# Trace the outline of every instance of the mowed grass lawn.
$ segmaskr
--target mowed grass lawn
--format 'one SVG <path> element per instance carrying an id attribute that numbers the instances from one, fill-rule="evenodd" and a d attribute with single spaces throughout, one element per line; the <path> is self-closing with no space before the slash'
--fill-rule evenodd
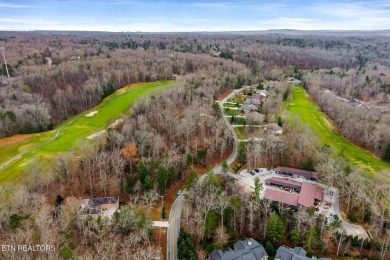
<path id="1" fill-rule="evenodd" d="M 20 142 L 15 142 L 8 145 L 1 145 L 3 139 L 0 139 L 0 164 L 24 151 L 31 149 L 49 140 L 54 137 L 57 130 L 61 129 L 60 133 L 54 141 L 34 149 L 28 152 L 5 167 L 0 170 L 0 183 L 10 181 L 16 180 L 22 176 L 24 166 L 33 158 L 36 157 L 49 161 L 58 153 L 70 150 L 80 140 L 87 140 L 86 137 L 98 131 L 103 129 L 110 123 L 114 121 L 123 114 L 127 112 L 131 104 L 142 96 L 155 90 L 162 90 L 174 85 L 174 81 L 157 82 L 134 84 L 120 89 L 113 94 L 106 98 L 97 106 L 74 117 L 69 119 L 58 126 L 54 130 L 38 134 L 34 134 L 30 137 Z M 98 112 L 92 117 L 86 117 L 86 115 L 94 111 Z"/>
<path id="2" fill-rule="evenodd" d="M 371 153 L 349 142 L 349 141 L 336 131 L 330 119 L 322 112 L 317 104 L 312 101 L 310 97 L 302 87 L 294 87 L 292 91 L 293 99 L 285 101 L 287 102 L 286 108 L 290 112 L 289 116 L 293 118 L 298 115 L 303 122 L 309 126 L 319 137 L 323 144 L 327 144 L 334 148 L 339 153 L 345 156 L 349 161 L 358 166 L 367 173 L 367 176 L 372 177 L 381 170 L 390 169 L 390 164 L 382 161 Z M 390 176 L 382 176 L 389 182 L 390 182 Z"/>

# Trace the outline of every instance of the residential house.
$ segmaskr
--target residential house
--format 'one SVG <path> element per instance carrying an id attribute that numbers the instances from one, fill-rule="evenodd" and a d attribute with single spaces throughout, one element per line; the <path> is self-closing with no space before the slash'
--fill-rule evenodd
<path id="1" fill-rule="evenodd" d="M 252 238 L 241 240 L 237 241 L 234 245 L 234 249 L 228 248 L 220 249 L 216 249 L 212 251 L 209 255 L 207 259 L 210 260 L 244 260 L 248 259 L 253 260 L 267 260 L 268 258 L 267 252 L 265 251 L 264 247 Z"/>
<path id="2" fill-rule="evenodd" d="M 263 83 L 263 88 L 266 89 L 274 88 L 278 83 L 279 85 L 279 82 L 277 81 L 271 81 Z"/>
<path id="3" fill-rule="evenodd" d="M 264 123 L 265 115 L 259 113 L 255 111 L 256 112 L 249 112 L 246 116 L 246 117 L 247 124 L 251 125 L 254 124 L 261 124 L 263 121 Z"/>
<path id="4" fill-rule="evenodd" d="M 116 197 L 104 197 L 87 199 L 83 199 L 80 206 L 78 213 L 81 218 L 85 218 L 89 216 L 94 217 L 103 217 L 108 218 L 110 219 L 115 212 L 119 210 L 119 196 L 114 196 Z"/>
<path id="5" fill-rule="evenodd" d="M 269 95 L 269 92 L 266 90 L 258 90 L 257 93 L 265 98 Z"/>
<path id="6" fill-rule="evenodd" d="M 306 256 L 306 252 L 307 253 L 302 247 L 296 247 L 293 249 L 283 246 L 282 246 L 278 248 L 278 249 L 274 259 L 277 260 L 311 260 L 315 258 L 310 258 Z M 332 260 L 329 258 L 319 258 L 319 260 Z"/>
<path id="7" fill-rule="evenodd" d="M 245 102 L 243 103 L 246 104 L 252 104 L 256 106 L 257 107 L 259 106 L 261 102 L 260 101 L 260 100 L 255 97 L 247 97 Z"/>
<path id="8" fill-rule="evenodd" d="M 290 83 L 296 86 L 296 85 L 300 85 L 302 82 L 299 80 L 293 77 L 289 77 L 288 79 L 288 83 Z"/>
<path id="9" fill-rule="evenodd" d="M 257 111 L 258 108 L 255 105 L 251 104 L 244 104 L 241 108 L 242 112 L 247 113 L 253 111 Z"/>

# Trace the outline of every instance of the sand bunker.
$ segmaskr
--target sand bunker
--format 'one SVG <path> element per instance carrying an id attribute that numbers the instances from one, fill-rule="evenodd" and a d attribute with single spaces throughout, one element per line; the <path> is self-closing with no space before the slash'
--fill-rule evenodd
<path id="1" fill-rule="evenodd" d="M 85 116 L 87 117 L 93 117 L 96 113 L 97 115 L 98 111 L 92 111 L 94 112 L 90 112 L 90 113 Z"/>
<path id="2" fill-rule="evenodd" d="M 107 131 L 103 130 L 98 132 L 97 132 L 87 137 L 87 139 L 90 139 L 91 140 L 102 135 Z"/>

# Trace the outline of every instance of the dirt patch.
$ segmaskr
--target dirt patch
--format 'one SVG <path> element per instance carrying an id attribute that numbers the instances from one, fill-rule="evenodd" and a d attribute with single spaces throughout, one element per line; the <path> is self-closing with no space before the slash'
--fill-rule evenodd
<path id="1" fill-rule="evenodd" d="M 93 117 L 94 115 L 98 113 L 98 111 L 95 111 L 91 112 L 86 115 L 85 116 L 89 118 L 89 117 Z"/>
<path id="2" fill-rule="evenodd" d="M 104 130 L 97 132 L 87 137 L 86 138 L 91 140 L 102 135 L 106 133 L 106 131 Z"/>
<path id="3" fill-rule="evenodd" d="M 124 89 L 120 89 L 117 91 L 117 95 L 121 95 L 125 93 L 126 91 Z"/>
<path id="4" fill-rule="evenodd" d="M 24 134 L 22 135 L 15 135 L 11 137 L 7 137 L 3 138 L 0 139 L 0 147 L 2 147 L 19 143 L 24 141 L 32 137 L 38 135 L 36 134 Z"/>
<path id="5" fill-rule="evenodd" d="M 233 92 L 233 89 L 230 89 L 226 91 L 219 96 L 217 100 L 220 101 L 222 100 L 231 93 Z"/>
<path id="6" fill-rule="evenodd" d="M 153 227 L 152 230 L 152 242 L 155 246 L 156 245 L 161 248 L 163 255 L 163 259 L 166 259 L 166 252 L 167 240 L 166 242 L 167 237 L 166 228 L 157 227 Z"/>

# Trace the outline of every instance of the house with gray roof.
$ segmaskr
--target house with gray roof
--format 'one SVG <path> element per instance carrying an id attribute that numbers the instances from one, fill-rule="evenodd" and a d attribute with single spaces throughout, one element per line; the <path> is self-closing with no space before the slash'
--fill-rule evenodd
<path id="1" fill-rule="evenodd" d="M 92 217 L 104 217 L 110 219 L 117 210 L 119 210 L 119 196 L 116 196 L 112 197 L 104 197 L 87 199 L 83 199 L 79 208 L 78 215 L 83 219 L 89 216 Z"/>
<path id="2" fill-rule="evenodd" d="M 296 247 L 293 249 L 283 246 L 282 246 L 278 248 L 278 249 L 274 259 L 277 260 L 311 260 L 314 258 L 310 258 L 306 256 L 306 250 L 305 250 L 301 247 Z M 332 260 L 329 258 L 319 258 L 319 260 Z"/>
<path id="3" fill-rule="evenodd" d="M 288 82 L 296 86 L 296 85 L 300 85 L 302 82 L 299 80 L 293 77 L 289 77 L 288 80 Z"/>
<path id="4" fill-rule="evenodd" d="M 206 260 L 264 260 L 268 260 L 268 255 L 265 250 L 264 247 L 252 238 L 248 239 L 242 240 L 237 241 L 234 245 L 234 249 L 229 248 L 221 249 L 216 249 L 211 252 Z"/>
<path id="5" fill-rule="evenodd" d="M 245 113 L 252 111 L 257 111 L 258 108 L 256 106 L 252 104 L 244 104 L 241 108 L 241 110 Z"/>

